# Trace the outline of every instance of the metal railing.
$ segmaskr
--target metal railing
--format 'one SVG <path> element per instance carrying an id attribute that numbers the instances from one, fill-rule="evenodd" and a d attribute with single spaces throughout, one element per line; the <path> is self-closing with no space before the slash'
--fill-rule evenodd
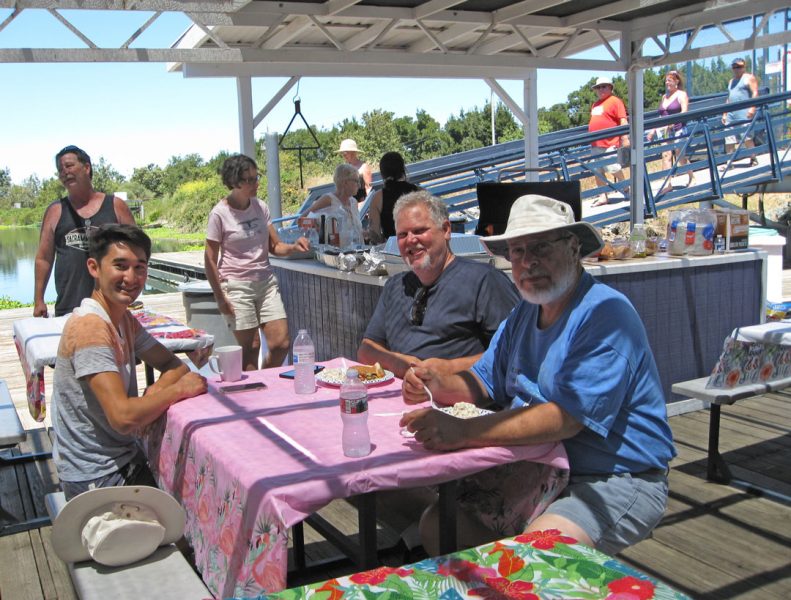
<path id="1" fill-rule="evenodd" d="M 721 94 L 691 99 L 689 112 L 660 118 L 655 110 L 644 115 L 644 132 L 681 124 L 687 128 L 682 136 L 643 142 L 645 217 L 655 216 L 657 211 L 681 204 L 708 201 L 720 202 L 724 193 L 733 193 L 748 186 L 777 182 L 791 174 L 791 91 L 726 105 L 728 111 L 757 106 L 754 118 L 726 126 L 722 122 L 726 96 Z M 524 179 L 524 140 L 518 140 L 407 165 L 408 179 L 446 201 L 452 213 L 477 207 L 476 187 L 479 182 L 500 181 L 519 181 Z M 592 141 L 630 133 L 627 125 L 591 133 L 584 126 L 539 136 L 539 181 L 590 180 L 618 159 L 614 154 L 594 154 L 591 149 Z M 619 207 L 583 215 L 583 219 L 599 226 L 630 219 L 629 207 L 623 204 Z M 605 192 L 624 193 L 630 184 L 629 178 L 617 183 L 583 185 L 582 200 L 594 198 Z M 696 172 L 708 174 L 705 180 L 688 187 L 666 189 L 674 177 Z M 333 183 L 312 188 L 298 214 L 304 213 L 318 197 L 334 189 Z M 670 169 L 656 168 L 666 151 L 673 153 Z M 285 225 L 294 221 L 295 214 L 277 220 Z M 374 173 L 374 190 L 381 186 L 380 174 Z M 359 212 L 365 215 L 373 192 Z M 476 220 L 470 219 L 466 227 L 475 228 Z M 655 193 L 654 188 L 667 190 Z"/>

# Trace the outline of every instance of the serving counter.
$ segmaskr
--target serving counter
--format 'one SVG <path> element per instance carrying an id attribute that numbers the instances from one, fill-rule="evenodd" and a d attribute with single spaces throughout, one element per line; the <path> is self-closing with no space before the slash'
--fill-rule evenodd
<path id="1" fill-rule="evenodd" d="M 656 358 L 664 391 L 669 401 L 682 399 L 672 394 L 671 387 L 674 382 L 701 377 L 709 373 L 719 357 L 724 339 L 734 328 L 759 323 L 762 319 L 766 281 L 766 252 L 749 250 L 744 252 L 700 257 L 681 257 L 659 256 L 619 261 L 585 262 L 585 268 L 595 277 L 625 294 L 631 301 L 644 321 L 651 346 Z M 290 331 L 306 328 L 312 333 L 318 361 L 338 356 L 356 357 L 356 352 L 387 276 L 376 277 L 342 272 L 311 260 L 293 260 L 271 259 L 276 271 L 289 320 Z"/>

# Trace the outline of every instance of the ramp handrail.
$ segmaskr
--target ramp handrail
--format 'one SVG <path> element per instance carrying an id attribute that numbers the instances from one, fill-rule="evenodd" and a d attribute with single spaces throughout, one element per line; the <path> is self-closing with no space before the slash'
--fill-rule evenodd
<path id="1" fill-rule="evenodd" d="M 664 152 L 676 152 L 671 169 L 647 170 L 644 181 L 645 211 L 647 217 L 654 216 L 657 210 L 681 204 L 722 198 L 723 194 L 745 186 L 781 180 L 791 173 L 791 92 L 781 92 L 725 105 L 725 93 L 691 99 L 691 109 L 685 113 L 662 117 L 655 110 L 645 114 L 644 132 L 681 123 L 689 130 L 685 136 L 644 142 L 644 165 L 659 160 Z M 465 210 L 478 206 L 474 188 L 480 181 L 518 180 L 524 172 L 524 140 L 516 140 L 447 156 L 413 163 L 407 166 L 408 178 L 445 200 L 452 210 Z M 590 145 L 593 141 L 628 133 L 630 127 L 622 126 L 591 133 L 583 126 L 539 136 L 539 181 L 587 179 L 617 159 L 611 155 L 592 156 Z M 706 184 L 660 193 L 652 191 L 652 182 L 666 188 L 673 177 L 703 169 L 708 171 L 710 181 Z M 630 210 L 622 208 L 587 215 L 583 212 L 583 219 L 601 225 L 629 219 Z M 723 112 L 757 106 L 754 118 L 724 126 L 720 120 Z M 625 193 L 630 183 L 626 181 L 583 190 L 583 199 L 593 198 L 605 191 Z M 302 214 L 320 196 L 334 189 L 334 184 L 330 183 L 311 189 L 298 214 Z M 751 160 L 759 155 L 768 155 L 768 163 L 734 173 L 734 161 Z M 733 150 L 726 150 L 726 142 L 733 136 L 736 140 Z M 381 185 L 380 173 L 374 173 L 374 189 Z M 296 214 L 275 220 L 282 223 L 295 220 Z M 751 149 L 744 144 L 752 139 L 762 142 Z M 359 212 L 366 213 L 373 191 Z M 682 158 L 691 159 L 691 164 L 679 165 Z M 474 219 L 467 227 L 475 227 Z"/>

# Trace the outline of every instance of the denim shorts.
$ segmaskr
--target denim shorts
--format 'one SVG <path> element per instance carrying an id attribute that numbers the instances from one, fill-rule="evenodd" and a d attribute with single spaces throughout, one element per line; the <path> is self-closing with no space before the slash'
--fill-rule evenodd
<path id="1" fill-rule="evenodd" d="M 667 472 L 657 469 L 638 474 L 588 475 L 572 475 L 568 485 L 556 501 L 549 506 L 546 513 L 561 516 L 574 523 L 586 532 L 598 550 L 613 555 L 647 537 L 662 518 L 666 507 L 668 492 Z"/>
<path id="2" fill-rule="evenodd" d="M 286 312 L 280 294 L 276 278 L 272 276 L 262 281 L 251 281 L 231 280 L 222 283 L 222 287 L 235 312 L 234 316 L 224 315 L 231 329 L 235 331 L 254 329 L 268 322 L 280 319 L 286 319 Z"/>

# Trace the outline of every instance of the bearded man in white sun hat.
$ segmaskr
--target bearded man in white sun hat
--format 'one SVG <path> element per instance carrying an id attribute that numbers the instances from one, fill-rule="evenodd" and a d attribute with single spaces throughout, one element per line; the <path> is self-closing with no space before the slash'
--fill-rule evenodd
<path id="1" fill-rule="evenodd" d="M 502 410 L 473 419 L 461 420 L 436 410 L 420 409 L 406 414 L 401 421 L 426 448 L 439 450 L 563 441 L 569 457 L 570 484 L 543 514 L 524 526 L 526 531 L 556 530 L 612 555 L 646 537 L 661 519 L 666 505 L 668 464 L 675 454 L 658 372 L 641 318 L 625 296 L 595 279 L 582 268 L 581 259 L 603 247 L 598 231 L 586 222 L 575 222 L 570 205 L 541 195 L 526 195 L 513 204 L 505 234 L 481 238 L 491 253 L 511 260 L 513 277 L 523 299 L 499 328 L 488 349 L 470 370 L 449 376 L 418 367 L 404 376 L 403 397 L 410 404 L 426 401 L 425 383 L 438 403 L 451 405 L 464 400 L 484 407 L 492 403 Z M 436 531 L 436 507 L 427 510 L 420 529 L 429 550 Z M 472 514 L 459 517 L 460 524 L 476 519 Z"/>

